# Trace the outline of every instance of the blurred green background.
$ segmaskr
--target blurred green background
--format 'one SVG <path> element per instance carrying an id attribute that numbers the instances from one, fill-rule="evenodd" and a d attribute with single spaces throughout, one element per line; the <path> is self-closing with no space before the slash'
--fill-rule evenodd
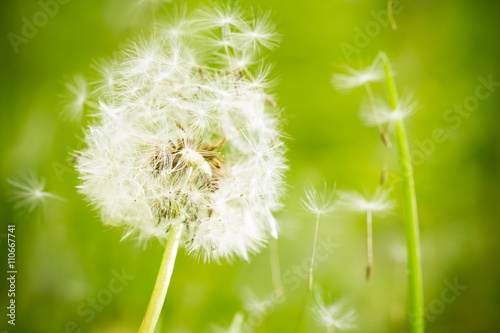
<path id="1" fill-rule="evenodd" d="M 289 188 L 283 211 L 277 214 L 282 232 L 277 245 L 286 296 L 261 315 L 245 310 L 247 289 L 263 300 L 273 292 L 269 249 L 253 256 L 250 264 L 240 261 L 230 264 L 204 264 L 180 251 L 158 332 L 207 332 L 213 322 L 227 327 L 238 310 L 257 323 L 257 332 L 324 332 L 314 322 L 307 307 L 307 278 L 301 278 L 312 248 L 314 219 L 299 208 L 304 186 L 309 181 L 321 187 L 324 180 L 340 189 L 374 190 L 378 184 L 385 151 L 375 128 L 365 128 L 358 119 L 358 106 L 364 98 L 363 90 L 341 95 L 330 85 L 331 75 L 346 63 L 355 67 L 368 66 L 379 50 L 385 50 L 393 61 L 400 90 L 412 91 L 421 108 L 407 124 L 412 152 L 416 160 L 415 173 L 421 228 L 427 332 L 500 332 L 500 275 L 498 241 L 500 231 L 499 188 L 500 137 L 499 86 L 492 87 L 488 98 L 482 99 L 472 112 L 449 119 L 451 107 L 472 103 L 481 77 L 499 82 L 500 1 L 446 1 L 401 0 L 395 18 L 399 28 L 395 32 L 378 13 L 388 6 L 383 0 L 333 1 L 246 0 L 244 6 L 271 9 L 282 40 L 280 48 L 268 57 L 275 65 L 274 73 L 280 80 L 274 91 L 284 109 L 291 170 L 288 175 Z M 66 78 L 76 73 L 87 73 L 93 60 L 113 53 L 133 34 L 151 30 L 149 7 L 134 0 L 71 0 L 61 5 L 56 14 L 15 52 L 7 36 L 10 31 L 20 35 L 24 17 L 30 19 L 42 9 L 36 0 L 3 1 L 0 7 L 2 38 L 1 61 L 1 155 L 0 182 L 2 318 L 0 332 L 77 332 L 72 325 L 84 332 L 137 332 L 154 283 L 163 249 L 155 241 L 142 250 L 132 241 L 119 242 L 123 231 L 103 227 L 97 216 L 76 191 L 77 175 L 70 165 L 70 152 L 80 147 L 81 126 L 60 120 L 60 98 Z M 359 313 L 359 326 L 354 332 L 406 332 L 406 274 L 401 204 L 395 214 L 374 220 L 375 270 L 371 281 L 365 281 L 365 226 L 360 215 L 333 215 L 320 221 L 320 239 L 332 239 L 337 246 L 318 266 L 314 280 L 334 297 L 344 297 Z M 7 179 L 20 171 L 33 171 L 47 180 L 47 190 L 67 199 L 50 207 L 44 216 L 19 214 L 9 200 Z M 18 267 L 17 322 L 15 329 L 5 323 L 5 296 L 6 224 L 17 224 Z M 131 278 L 120 292 L 106 293 L 115 274 L 124 270 Z M 394 198 L 401 202 L 394 148 L 389 157 Z M 442 295 L 450 296 L 448 285 L 456 282 L 467 287 L 453 301 L 445 302 Z M 430 141 L 436 127 L 446 131 L 445 142 Z M 103 300 L 92 313 L 90 302 L 98 296 Z M 348 45 L 356 48 L 350 56 L 341 50 Z M 163 3 L 167 12 L 181 2 Z M 195 9 L 199 1 L 186 1 L 189 9 Z"/>

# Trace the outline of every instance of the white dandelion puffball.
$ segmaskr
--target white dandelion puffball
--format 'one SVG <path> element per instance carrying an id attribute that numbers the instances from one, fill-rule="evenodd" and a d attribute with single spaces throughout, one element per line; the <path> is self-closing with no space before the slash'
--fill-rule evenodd
<path id="1" fill-rule="evenodd" d="M 276 45 L 276 37 L 266 15 L 246 19 L 242 11 L 233 7 L 221 8 L 217 7 L 199 11 L 193 17 L 182 16 L 158 27 L 152 36 L 132 43 L 118 59 L 99 66 L 104 77 L 95 88 L 93 122 L 86 131 L 85 140 L 87 147 L 79 153 L 77 166 L 82 182 L 80 189 L 98 210 L 105 224 L 125 227 L 126 235 L 135 234 L 145 241 L 152 238 L 166 239 L 171 228 L 182 225 L 187 251 L 208 261 L 238 256 L 248 259 L 248 253 L 255 252 L 265 243 L 270 234 L 277 238 L 276 222 L 271 212 L 278 208 L 283 188 L 283 174 L 286 169 L 278 109 L 270 95 L 265 93 L 271 82 L 266 78 L 270 68 L 262 65 L 262 50 Z"/>

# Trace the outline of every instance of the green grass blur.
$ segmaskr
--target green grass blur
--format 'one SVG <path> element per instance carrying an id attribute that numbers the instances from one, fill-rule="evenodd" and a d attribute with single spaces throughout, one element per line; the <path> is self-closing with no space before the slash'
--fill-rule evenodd
<path id="1" fill-rule="evenodd" d="M 375 129 L 364 127 L 358 119 L 359 103 L 365 98 L 362 90 L 340 95 L 330 84 L 331 75 L 345 63 L 356 67 L 367 66 L 381 49 L 392 59 L 400 91 L 411 91 L 421 107 L 407 124 L 411 149 L 414 159 L 422 245 L 427 333 L 462 332 L 499 332 L 500 294 L 499 240 L 500 228 L 499 190 L 500 186 L 500 86 L 490 87 L 489 95 L 471 107 L 481 77 L 500 83 L 499 1 L 455 1 L 401 0 L 395 17 L 398 27 L 395 32 L 378 13 L 386 8 L 386 0 L 287 1 L 283 0 L 250 0 L 243 5 L 271 9 L 283 42 L 269 57 L 279 82 L 274 91 L 285 111 L 290 167 L 288 178 L 289 188 L 283 211 L 277 214 L 282 232 L 278 245 L 286 299 L 273 307 L 257 327 L 257 332 L 322 332 L 303 305 L 307 295 L 306 263 L 311 251 L 315 219 L 302 211 L 299 202 L 308 181 L 321 187 L 324 180 L 340 189 L 374 190 L 378 184 L 385 151 Z M 137 6 L 137 0 L 72 0 L 60 6 L 57 13 L 15 52 L 7 33 L 21 34 L 24 16 L 30 20 L 41 8 L 36 0 L 3 1 L 0 7 L 2 38 L 1 58 L 0 205 L 1 227 L 1 332 L 124 332 L 137 332 L 156 277 L 163 248 L 154 241 L 143 250 L 132 241 L 119 242 L 123 231 L 105 227 L 77 191 L 77 175 L 70 165 L 70 152 L 81 146 L 82 127 L 60 119 L 60 96 L 66 79 L 76 73 L 87 73 L 93 60 L 110 55 L 135 33 L 150 31 L 151 17 L 147 6 Z M 332 238 L 338 246 L 319 264 L 314 280 L 335 297 L 345 297 L 359 312 L 359 326 L 354 332 L 408 332 L 406 278 L 401 188 L 396 179 L 393 195 L 399 201 L 399 209 L 390 216 L 374 219 L 375 268 L 371 282 L 364 281 L 365 253 L 365 226 L 360 215 L 333 215 L 320 221 L 320 239 Z M 243 295 L 249 288 L 262 298 L 273 292 L 269 249 L 251 257 L 251 264 L 240 261 L 230 264 L 204 264 L 180 251 L 158 332 L 207 332 L 213 322 L 227 327 L 237 311 L 244 311 Z M 22 216 L 9 202 L 7 178 L 30 169 L 47 180 L 47 189 L 67 200 L 51 207 L 44 216 Z M 14 329 L 5 323 L 5 299 L 6 224 L 17 224 L 18 267 L 17 324 Z M 124 271 L 133 277 L 120 292 L 106 293 L 115 273 Z M 454 298 L 447 286 L 455 281 L 468 287 Z M 388 158 L 393 181 L 398 171 L 394 148 Z M 89 301 L 105 293 L 112 296 L 92 309 Z M 446 139 L 438 142 L 432 137 L 436 128 L 446 132 Z M 472 111 L 461 114 L 447 111 L 463 104 Z M 181 2 L 176 0 L 163 6 L 169 11 Z M 357 49 L 346 55 L 342 50 L 347 44 Z M 188 8 L 195 9 L 199 1 L 188 1 Z"/>

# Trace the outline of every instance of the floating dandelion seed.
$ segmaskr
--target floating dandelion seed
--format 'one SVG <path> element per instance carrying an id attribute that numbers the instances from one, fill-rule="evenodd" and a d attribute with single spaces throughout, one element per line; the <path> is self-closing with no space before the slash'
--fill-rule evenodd
<path id="1" fill-rule="evenodd" d="M 11 179 L 7 179 L 7 181 L 11 186 L 10 194 L 13 201 L 15 202 L 14 207 L 22 210 L 30 214 L 36 210 L 43 214 L 45 211 L 50 200 L 65 200 L 62 198 L 45 190 L 45 181 L 43 178 L 39 178 L 33 173 L 26 173 L 28 174 L 18 176 Z"/>
<path id="2" fill-rule="evenodd" d="M 343 192 L 341 195 L 342 204 L 348 209 L 354 211 L 366 213 L 367 225 L 367 257 L 366 278 L 369 279 L 373 268 L 373 251 L 372 228 L 372 217 L 373 213 L 381 213 L 389 211 L 395 207 L 395 202 L 389 198 L 390 190 L 377 189 L 377 191 L 371 196 L 363 196 L 362 194 L 353 191 L 349 192 Z"/>
<path id="3" fill-rule="evenodd" d="M 379 81 L 385 79 L 385 74 L 382 68 L 380 68 L 378 56 L 375 61 L 367 68 L 361 70 L 357 70 L 348 66 L 343 66 L 348 73 L 349 74 L 344 74 L 334 73 L 332 80 L 332 84 L 339 90 L 345 91 L 357 88 L 363 86 L 365 89 L 373 112 L 375 123 L 378 128 L 380 136 L 387 148 L 392 146 L 390 138 L 383 126 L 376 117 L 377 113 L 376 106 L 376 100 L 371 88 L 370 83 Z"/>
<path id="4" fill-rule="evenodd" d="M 316 289 L 315 292 L 315 304 L 311 307 L 311 311 L 318 325 L 326 328 L 328 333 L 333 333 L 335 329 L 342 330 L 351 330 L 356 328 L 357 315 L 355 310 L 350 310 L 346 309 L 344 303 L 341 301 L 332 302 L 329 295 L 328 300 L 326 303 L 321 291 L 322 290 Z"/>
<path id="5" fill-rule="evenodd" d="M 336 209 L 336 206 L 334 200 L 334 190 L 329 190 L 325 182 L 323 191 L 319 191 L 311 186 L 305 191 L 305 196 L 302 202 L 304 208 L 309 212 L 315 215 L 316 217 L 315 231 L 313 245 L 309 278 L 309 289 L 312 290 L 313 282 L 313 273 L 315 258 L 317 240 L 319 227 L 319 223 L 320 217 L 329 213 Z"/>
<path id="6" fill-rule="evenodd" d="M 77 122 L 81 119 L 85 105 L 87 101 L 89 93 L 88 90 L 88 84 L 85 78 L 81 75 L 75 75 L 72 80 L 66 83 L 66 88 L 67 92 L 65 96 L 63 96 L 63 108 L 61 113 L 64 119 L 71 120 L 69 121 Z"/>
<path id="7" fill-rule="evenodd" d="M 335 194 L 334 190 L 329 189 L 325 182 L 323 190 L 318 190 L 312 186 L 308 186 L 308 187 L 305 191 L 305 195 L 302 201 L 303 207 L 309 212 L 315 215 L 325 215 L 331 212 L 336 208 L 334 200 L 334 196 Z"/>
<path id="8" fill-rule="evenodd" d="M 251 289 L 246 289 L 241 297 L 243 301 L 244 307 L 245 310 L 250 313 L 255 312 L 263 314 L 266 314 L 273 305 L 273 297 L 275 297 L 274 292 L 266 297 L 260 297 L 255 294 Z"/>
<path id="9" fill-rule="evenodd" d="M 348 74 L 335 73 L 332 78 L 332 83 L 336 89 L 341 90 L 351 90 L 366 85 L 367 83 L 380 81 L 384 79 L 385 77 L 383 69 L 382 69 L 377 66 L 377 62 L 375 62 L 371 65 L 363 69 L 358 70 L 348 66 L 342 66 Z"/>
<path id="10" fill-rule="evenodd" d="M 185 15 L 174 24 L 182 30 L 182 38 L 170 28 L 160 29 L 150 38 L 141 38 L 134 42 L 103 71 L 106 89 L 97 91 L 93 124 L 86 130 L 85 139 L 87 147 L 80 152 L 77 165 L 81 180 L 80 190 L 98 210 L 105 224 L 125 227 L 124 236 L 135 234 L 142 242 L 155 238 L 168 241 L 158 280 L 140 332 L 153 332 L 167 289 L 179 243 L 184 244 L 188 252 L 207 261 L 240 257 L 248 260 L 251 253 L 258 252 L 270 236 L 278 238 L 278 230 L 272 211 L 277 210 L 283 189 L 283 174 L 286 168 L 279 115 L 264 88 L 268 87 L 268 66 L 248 67 L 242 59 L 253 59 L 259 64 L 260 47 L 266 48 L 273 44 L 271 35 L 261 34 L 250 43 L 236 36 L 244 33 L 249 26 L 270 28 L 259 21 L 245 22 L 239 8 L 229 7 L 204 8 L 192 18 Z M 216 36 L 223 44 L 210 43 L 212 36 Z"/>

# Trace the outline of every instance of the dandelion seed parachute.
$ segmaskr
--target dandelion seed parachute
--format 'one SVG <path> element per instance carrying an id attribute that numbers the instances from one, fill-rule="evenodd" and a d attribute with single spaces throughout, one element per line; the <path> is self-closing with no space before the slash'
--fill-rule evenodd
<path id="1" fill-rule="evenodd" d="M 378 188 L 372 195 L 362 195 L 361 193 L 354 191 L 345 191 L 340 194 L 340 204 L 350 211 L 366 212 L 368 211 L 381 213 L 391 211 L 396 205 L 395 201 L 389 198 L 390 193 L 390 189 L 382 189 Z"/>
<path id="2" fill-rule="evenodd" d="M 51 200 L 56 200 L 63 201 L 64 199 L 52 193 L 45 191 L 45 181 L 43 178 L 39 178 L 33 173 L 28 173 L 6 180 L 11 185 L 10 194 L 13 201 L 15 201 L 14 207 L 22 210 L 29 214 L 37 210 L 43 213 Z"/>
<path id="3" fill-rule="evenodd" d="M 114 61 L 100 64 L 99 69 L 106 76 L 96 84 L 95 94 L 99 108 L 93 112 L 94 123 L 86 129 L 85 140 L 87 147 L 81 151 L 77 166 L 82 182 L 80 190 L 100 212 L 103 222 L 109 225 L 125 227 L 125 235 L 136 234 L 141 240 L 166 239 L 172 226 L 183 224 L 186 249 L 191 253 L 208 261 L 237 257 L 248 259 L 248 255 L 259 250 L 271 233 L 277 237 L 277 228 L 271 212 L 277 209 L 283 189 L 283 174 L 286 168 L 279 116 L 264 89 L 268 87 L 268 66 L 259 66 L 255 75 L 242 59 L 251 59 L 258 64 L 261 48 L 273 47 L 276 39 L 265 16 L 247 23 L 239 9 L 217 7 L 200 11 L 191 17 L 184 14 L 171 25 L 162 25 L 153 36 L 136 40 Z M 254 39 L 239 38 L 256 30 Z M 213 38 L 222 42 L 213 44 Z"/>
<path id="4" fill-rule="evenodd" d="M 63 118 L 74 122 L 78 122 L 82 117 L 83 112 L 86 101 L 88 97 L 88 83 L 82 75 L 75 75 L 72 80 L 66 83 L 66 87 L 67 93 L 63 98 L 63 108 L 61 114 Z"/>
<path id="5" fill-rule="evenodd" d="M 378 101 L 376 106 L 373 109 L 369 106 L 362 107 L 360 113 L 360 117 L 365 126 L 378 126 L 378 124 L 387 124 L 390 130 L 394 130 L 394 125 L 397 120 L 402 120 L 407 118 L 414 114 L 417 107 L 418 103 L 413 100 L 411 96 L 407 96 L 401 99 L 396 109 L 394 110 L 388 105 L 382 101 Z"/>
<path id="6" fill-rule="evenodd" d="M 319 191 L 312 186 L 305 190 L 305 196 L 302 202 L 303 207 L 309 212 L 316 216 L 315 231 L 314 235 L 313 248 L 311 258 L 311 262 L 309 272 L 309 289 L 312 290 L 313 286 L 313 272 L 315 260 L 316 247 L 318 236 L 320 215 L 321 216 L 325 215 L 333 211 L 337 208 L 334 200 L 334 196 L 335 192 L 328 189 L 326 182 L 323 191 Z"/>
<path id="7" fill-rule="evenodd" d="M 337 208 L 335 200 L 335 191 L 328 189 L 326 182 L 322 191 L 315 188 L 311 185 L 307 187 L 305 191 L 305 195 L 302 201 L 302 205 L 304 209 L 312 214 L 317 215 L 324 215 L 329 213 L 333 211 Z"/>

